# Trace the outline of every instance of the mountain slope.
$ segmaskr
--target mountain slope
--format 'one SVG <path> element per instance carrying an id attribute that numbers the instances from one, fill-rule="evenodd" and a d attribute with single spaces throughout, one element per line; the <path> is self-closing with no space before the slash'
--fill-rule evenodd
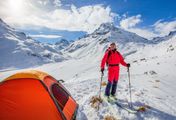
<path id="1" fill-rule="evenodd" d="M 139 36 L 134 33 L 128 32 L 122 29 L 116 27 L 109 23 L 105 23 L 107 24 L 103 24 L 96 30 L 91 34 L 86 35 L 80 39 L 75 41 L 66 48 L 65 51 L 68 54 L 73 57 L 77 57 L 79 58 L 87 56 L 89 57 L 94 56 L 101 56 L 104 51 L 106 50 L 110 43 L 111 42 L 116 42 L 118 46 L 118 49 L 123 52 L 125 56 L 127 55 L 135 52 L 142 47 L 143 47 L 147 44 L 153 44 L 153 42 Z"/>
<path id="2" fill-rule="evenodd" d="M 34 40 L 30 37 L 27 37 L 25 33 L 21 32 L 18 31 L 12 28 L 0 19 L 0 55 L 1 53 L 0 60 L 0 69 L 9 68 L 9 67 L 16 68 L 30 67 L 35 65 L 39 65 L 45 63 L 52 62 L 56 62 L 61 61 L 65 58 L 61 55 L 63 54 L 59 52 L 54 48 L 50 45 L 41 43 Z"/>

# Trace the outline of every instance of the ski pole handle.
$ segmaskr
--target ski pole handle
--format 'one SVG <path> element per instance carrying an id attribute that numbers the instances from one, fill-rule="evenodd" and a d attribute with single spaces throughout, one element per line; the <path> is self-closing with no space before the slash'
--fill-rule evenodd
<path id="1" fill-rule="evenodd" d="M 102 72 L 101 76 L 103 77 L 104 76 L 104 72 Z"/>

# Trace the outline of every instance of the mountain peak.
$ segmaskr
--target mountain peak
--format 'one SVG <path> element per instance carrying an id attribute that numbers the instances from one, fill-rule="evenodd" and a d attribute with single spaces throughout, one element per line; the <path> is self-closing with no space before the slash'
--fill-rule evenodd
<path id="1" fill-rule="evenodd" d="M 0 18 L 0 25 L 3 25 L 10 26 L 5 23 L 7 22 L 5 22 Z"/>
<path id="2" fill-rule="evenodd" d="M 153 38 L 153 40 L 152 41 L 156 43 L 157 43 L 168 40 L 175 35 L 176 35 L 176 31 L 171 31 L 168 35 L 161 37 L 160 36 L 158 37 Z"/>
<path id="3" fill-rule="evenodd" d="M 112 24 L 114 23 L 104 23 L 102 24 L 98 27 L 99 28 L 95 30 L 94 33 L 99 34 L 104 34 L 109 32 L 114 29 L 116 29 L 114 25 Z"/>
<path id="4" fill-rule="evenodd" d="M 0 17 L 0 22 L 4 22 L 3 21 Z"/>
<path id="5" fill-rule="evenodd" d="M 59 40 L 59 41 L 54 44 L 56 45 L 54 45 L 57 50 L 61 50 L 67 47 L 68 45 L 69 47 L 70 42 L 69 41 L 65 39 L 63 39 Z"/>
<path id="6" fill-rule="evenodd" d="M 6 25 L 6 24 L 0 17 L 0 25 Z"/>
<path id="7" fill-rule="evenodd" d="M 167 35 L 170 36 L 176 35 L 176 29 L 175 31 L 172 31 Z"/>
<path id="8" fill-rule="evenodd" d="M 61 39 L 61 40 L 55 43 L 55 45 L 64 44 L 69 44 L 68 40 L 64 39 Z"/>
<path id="9" fill-rule="evenodd" d="M 13 30 L 14 28 L 11 27 L 5 22 L 0 18 L 0 29 L 9 29 Z"/>
<path id="10" fill-rule="evenodd" d="M 102 23 L 99 28 L 113 28 L 114 27 L 113 23 Z"/>

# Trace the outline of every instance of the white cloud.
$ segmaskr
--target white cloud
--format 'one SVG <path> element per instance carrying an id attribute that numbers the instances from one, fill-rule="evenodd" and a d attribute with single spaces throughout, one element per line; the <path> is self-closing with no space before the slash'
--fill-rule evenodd
<path id="1" fill-rule="evenodd" d="M 152 39 L 154 37 L 160 36 L 164 36 L 168 34 L 169 34 L 170 31 L 172 31 L 176 30 L 176 20 L 171 21 L 167 22 L 164 22 L 160 20 L 154 23 L 153 25 L 145 27 L 138 27 L 137 25 L 142 22 L 141 15 L 135 15 L 137 16 L 126 17 L 120 21 L 120 27 L 128 31 L 133 32 L 139 35 L 148 39 Z"/>
<path id="2" fill-rule="evenodd" d="M 136 33 L 136 34 L 145 38 L 150 39 L 157 36 L 155 33 L 153 33 L 151 29 L 137 27 L 138 24 L 142 22 L 141 15 L 137 15 L 135 16 L 127 17 L 121 20 L 120 23 L 120 27 L 128 31 Z"/>
<path id="3" fill-rule="evenodd" d="M 171 21 L 169 22 L 165 22 L 161 20 L 157 21 L 153 26 L 154 26 L 155 32 L 156 32 L 162 36 L 167 35 L 165 34 L 169 34 L 170 31 L 175 31 L 176 29 L 176 20 Z"/>
<path id="4" fill-rule="evenodd" d="M 128 29 L 134 27 L 142 21 L 141 19 L 141 15 L 137 15 L 135 16 L 129 17 L 124 19 L 120 21 L 120 26 L 125 29 Z"/>
<path id="5" fill-rule="evenodd" d="M 35 38 L 47 38 L 52 39 L 61 38 L 63 36 L 55 35 L 49 35 L 43 34 L 40 34 L 36 35 L 28 35 Z"/>
<path id="6" fill-rule="evenodd" d="M 12 8 L 7 3 L 9 2 L 0 1 L 0 17 L 2 17 L 6 22 L 15 27 L 29 27 L 27 26 L 34 27 L 46 27 L 52 29 L 62 30 L 75 31 L 84 31 L 89 33 L 94 31 L 100 24 L 108 22 L 113 22 L 113 20 L 116 15 L 117 14 L 112 13 L 110 7 L 105 7 L 102 5 L 95 5 L 83 6 L 79 8 L 73 5 L 71 5 L 70 9 L 64 9 L 57 7 L 53 7 L 54 5 L 59 6 L 59 4 L 61 4 L 60 0 L 18 0 L 22 7 L 16 6 L 19 9 L 18 11 L 14 10 L 8 10 Z M 8 0 L 6 1 L 17 2 L 13 0 L 12 0 Z M 13 5 L 15 6 L 15 2 Z"/>
<path id="7" fill-rule="evenodd" d="M 60 0 L 54 0 L 53 3 L 54 3 L 56 7 L 60 7 L 62 5 Z"/>

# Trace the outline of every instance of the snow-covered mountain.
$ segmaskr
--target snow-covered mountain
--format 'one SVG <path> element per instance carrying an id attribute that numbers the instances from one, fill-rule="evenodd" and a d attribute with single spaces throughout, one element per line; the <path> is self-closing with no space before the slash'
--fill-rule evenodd
<path id="1" fill-rule="evenodd" d="M 159 43 L 163 41 L 169 40 L 171 38 L 176 35 L 176 31 L 171 31 L 169 34 L 163 37 L 156 37 L 151 40 L 155 43 Z"/>
<path id="2" fill-rule="evenodd" d="M 131 33 L 115 27 L 111 24 L 103 24 L 95 31 L 91 34 L 86 35 L 80 39 L 73 42 L 68 47 L 63 50 L 65 54 L 71 56 L 69 60 L 57 63 L 53 63 L 47 64 L 33 68 L 34 69 L 44 71 L 50 74 L 54 77 L 58 79 L 62 79 L 66 80 L 64 84 L 79 104 L 78 116 L 77 120 L 103 120 L 107 115 L 111 115 L 117 119 L 126 120 L 176 120 L 176 100 L 175 88 L 176 80 L 175 82 L 176 74 L 175 75 L 176 67 L 176 36 L 175 32 L 172 32 L 168 35 L 164 37 L 159 37 L 149 41 L 133 33 Z M 90 101 L 92 97 L 99 94 L 100 76 L 100 62 L 103 56 L 104 52 L 112 41 L 117 43 L 119 51 L 126 56 L 125 61 L 131 63 L 130 71 L 131 73 L 132 97 L 132 103 L 134 107 L 145 105 L 151 106 L 145 112 L 136 114 L 130 114 L 126 111 L 118 107 L 114 104 L 110 104 L 104 101 L 100 106 L 100 110 L 98 111 L 91 107 Z M 121 67 L 120 76 L 117 89 L 117 94 L 118 102 L 124 105 L 124 106 L 128 106 L 129 98 L 129 94 L 128 77 L 126 67 L 119 66 Z M 13 30 L 7 30 L 6 32 L 11 35 L 13 39 L 8 38 L 5 33 L 4 30 L 0 29 L 8 42 L 14 41 L 17 46 L 17 43 L 23 43 L 24 44 L 23 40 L 18 40 L 23 37 L 26 38 L 22 34 L 18 33 L 11 28 L 8 28 Z M 15 71 L 1 72 L 0 81 L 12 74 L 22 70 L 13 70 Z M 8 48 L 13 52 L 14 46 L 9 47 L 7 43 L 2 45 Z M 105 76 L 102 78 L 105 83 L 107 80 L 107 71 L 105 71 Z M 102 86 L 101 94 L 103 95 L 106 88 Z M 2 43 L 2 37 L 0 42 Z M 42 43 L 36 43 L 37 45 Z M 24 49 L 19 49 L 22 51 Z M 0 51 L 2 53 L 6 53 L 1 51 Z M 5 61 L 3 59 L 3 64 Z M 8 62 L 9 56 L 7 60 Z"/>
<path id="3" fill-rule="evenodd" d="M 100 62 L 103 55 L 104 51 L 101 51 L 101 44 L 104 48 L 104 43 L 100 44 L 94 44 L 98 46 L 89 46 L 90 42 L 87 46 L 83 46 L 78 49 L 78 48 L 72 52 L 68 52 L 68 54 L 72 55 L 77 59 L 71 59 L 57 63 L 48 64 L 34 68 L 33 69 L 44 71 L 50 74 L 54 77 L 58 79 L 62 79 L 66 80 L 64 84 L 79 104 L 78 116 L 77 120 L 103 120 L 107 115 L 111 115 L 117 119 L 126 120 L 176 120 L 176 100 L 175 88 L 176 80 L 175 82 L 176 74 L 175 75 L 176 67 L 176 35 L 170 34 L 167 36 L 161 38 L 161 41 L 153 44 L 145 42 L 145 45 L 139 49 L 134 53 L 127 55 L 125 61 L 131 63 L 130 72 L 131 72 L 132 98 L 132 103 L 134 107 L 145 105 L 151 106 L 146 111 L 136 114 L 130 114 L 126 111 L 122 109 L 114 104 L 107 103 L 106 101 L 103 101 L 98 112 L 91 106 L 90 101 L 92 97 L 99 94 L 100 76 Z M 125 106 L 128 106 L 129 98 L 129 94 L 128 77 L 125 66 L 121 68 L 120 76 L 117 89 L 117 94 L 118 102 Z M 97 51 L 100 57 L 90 53 L 87 55 L 90 57 L 85 57 L 75 56 L 77 51 L 81 51 L 85 52 L 84 50 L 95 52 L 97 52 L 85 47 L 93 47 L 91 48 L 97 47 Z M 0 80 L 1 80 L 10 75 L 17 72 L 17 70 L 13 71 L 3 72 L 2 71 Z M 105 76 L 102 78 L 105 83 L 107 80 L 107 71 L 105 71 Z M 101 95 L 103 96 L 106 87 L 102 87 Z M 128 44 L 128 47 L 133 47 L 133 44 Z M 82 38 L 82 42 L 84 42 L 85 38 Z M 74 44 L 77 44 L 76 40 Z"/>
<path id="4" fill-rule="evenodd" d="M 61 39 L 61 40 L 55 43 L 54 45 L 55 49 L 60 50 L 61 50 L 69 46 L 70 42 L 69 41 L 65 39 Z"/>
<path id="5" fill-rule="evenodd" d="M 113 24 L 109 23 L 104 23 L 106 24 L 103 24 L 96 30 L 92 33 L 84 36 L 78 40 L 75 41 L 66 48 L 65 51 L 66 52 L 71 56 L 73 57 L 75 56 L 81 58 L 81 57 L 90 56 L 101 56 L 101 55 L 107 48 L 111 41 L 112 42 L 116 42 L 118 45 L 118 49 L 123 52 L 125 56 L 127 55 L 135 52 L 142 47 L 143 47 L 147 44 L 154 44 L 153 42 L 146 39 L 137 35 L 137 34 L 126 31 L 120 28 L 115 27 Z"/>
<path id="6" fill-rule="evenodd" d="M 65 58 L 62 55 L 62 53 L 58 51 L 52 46 L 48 44 L 41 43 L 36 41 L 30 37 L 26 36 L 26 34 L 18 31 L 8 25 L 1 19 L 0 20 L 0 63 L 0 69 L 9 68 L 9 67 L 13 68 L 13 67 L 17 68 L 26 67 L 30 67 L 36 65 L 38 65 L 50 62 L 56 62 L 61 61 Z"/>

